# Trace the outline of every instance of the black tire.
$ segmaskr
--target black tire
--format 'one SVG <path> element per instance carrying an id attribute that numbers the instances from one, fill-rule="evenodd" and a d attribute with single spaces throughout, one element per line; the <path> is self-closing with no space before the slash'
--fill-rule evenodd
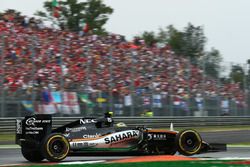
<path id="1" fill-rule="evenodd" d="M 175 155 L 177 151 L 177 148 L 175 147 L 169 147 L 164 150 L 164 154 L 169 155 Z"/>
<path id="2" fill-rule="evenodd" d="M 189 130 L 184 130 L 178 133 L 176 137 L 176 143 L 178 152 L 183 155 L 190 156 L 199 153 L 202 145 L 202 140 L 199 134 L 199 133 L 194 130 L 188 129 Z"/>
<path id="3" fill-rule="evenodd" d="M 70 146 L 69 147 L 69 143 L 67 140 L 62 134 L 57 133 L 53 133 L 49 135 L 43 140 L 42 149 L 42 153 L 45 158 L 49 161 L 54 162 L 58 162 L 64 159 L 65 159 L 69 152 Z"/>
<path id="4" fill-rule="evenodd" d="M 27 147 L 22 146 L 21 149 L 22 154 L 24 158 L 31 162 L 41 162 L 44 158 L 41 152 L 38 150 L 31 149 Z"/>
<path id="5" fill-rule="evenodd" d="M 154 155 L 173 155 L 177 152 L 177 148 L 175 146 L 171 147 L 173 146 L 169 147 L 159 146 L 152 145 L 148 147 L 148 153 Z"/>

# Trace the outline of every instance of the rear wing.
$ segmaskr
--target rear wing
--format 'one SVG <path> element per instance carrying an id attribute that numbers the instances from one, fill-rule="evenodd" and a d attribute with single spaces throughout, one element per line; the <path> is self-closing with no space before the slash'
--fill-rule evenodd
<path id="1" fill-rule="evenodd" d="M 26 142 L 41 142 L 44 137 L 51 133 L 52 125 L 52 116 L 47 114 L 37 114 L 39 115 L 27 116 L 23 119 L 16 119 L 16 144 L 22 145 L 21 144 L 21 142 L 25 141 Z"/>

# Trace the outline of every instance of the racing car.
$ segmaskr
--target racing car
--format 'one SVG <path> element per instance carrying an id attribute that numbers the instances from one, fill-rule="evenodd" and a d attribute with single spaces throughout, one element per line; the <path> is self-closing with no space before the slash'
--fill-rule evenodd
<path id="1" fill-rule="evenodd" d="M 209 144 L 203 141 L 199 133 L 194 130 L 190 129 L 183 130 L 179 132 L 172 130 L 165 130 L 147 128 L 142 126 L 133 128 L 125 126 L 124 123 L 115 124 L 111 114 L 107 114 L 101 118 L 84 117 L 72 122 L 56 128 L 52 128 L 52 115 L 39 114 L 31 116 L 27 116 L 23 119 L 16 119 L 16 144 L 20 145 L 22 154 L 27 161 L 35 162 L 39 162 L 45 159 L 52 162 L 60 162 L 68 156 L 79 155 L 90 152 L 99 152 L 103 153 L 112 152 L 135 152 L 147 154 L 160 154 L 173 155 L 178 151 L 180 154 L 188 156 L 207 151 L 212 148 Z"/>

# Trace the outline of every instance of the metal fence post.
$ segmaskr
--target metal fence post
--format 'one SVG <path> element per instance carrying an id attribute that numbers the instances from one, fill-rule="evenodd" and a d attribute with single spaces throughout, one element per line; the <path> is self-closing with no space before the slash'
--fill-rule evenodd
<path id="1" fill-rule="evenodd" d="M 114 88 L 113 80 L 114 82 L 113 77 L 113 61 L 114 63 L 113 56 L 113 51 L 112 46 L 109 50 L 109 59 L 110 67 L 109 65 L 110 80 L 108 86 L 109 84 L 109 111 L 112 112 L 113 112 L 113 86 Z"/>
<path id="2" fill-rule="evenodd" d="M 61 116 L 63 115 L 64 103 L 64 90 L 65 92 L 64 87 L 64 81 L 63 66 L 63 59 L 64 53 L 63 55 L 64 48 L 65 43 L 64 45 L 63 40 L 63 39 L 61 39 L 60 42 L 60 60 L 59 58 L 61 71 L 60 82 L 60 90 L 62 102 L 61 109 L 61 111 L 59 112 Z"/>
<path id="3" fill-rule="evenodd" d="M 221 105 L 221 97 L 220 93 L 221 81 L 221 70 L 222 70 L 221 66 L 219 66 L 218 71 L 218 81 L 216 83 L 216 89 L 217 99 L 216 97 L 217 102 L 217 106 L 216 110 L 218 110 L 214 113 L 216 113 L 216 116 L 220 115 Z M 229 113 L 230 111 L 230 105 L 228 107 L 229 109 Z M 228 98 L 228 100 L 230 104 L 230 100 Z"/>
<path id="4" fill-rule="evenodd" d="M 35 84 L 35 72 L 36 68 L 35 63 L 35 59 L 36 53 L 34 47 L 35 49 L 35 41 L 37 40 L 33 39 L 36 37 L 32 36 L 31 38 L 32 42 L 31 40 L 32 45 L 30 49 L 31 53 L 32 65 L 32 75 L 31 73 L 32 77 L 31 75 L 32 81 L 32 90 L 31 97 L 33 106 L 34 106 L 36 97 Z"/>
<path id="5" fill-rule="evenodd" d="M 248 111 L 247 115 L 250 115 L 250 59 L 248 59 L 247 62 L 247 76 L 246 74 L 247 80 L 246 84 L 247 88 L 247 111 Z"/>
<path id="6" fill-rule="evenodd" d="M 5 34 L 1 34 L 1 39 L 2 47 L 0 44 L 0 48 L 1 62 L 1 66 L 2 70 L 1 75 L 1 117 L 4 117 L 4 108 L 5 104 L 4 101 L 5 103 L 4 90 L 5 92 L 4 87 L 4 73 L 5 75 L 4 68 L 4 62 L 5 50 L 4 52 L 5 48 L 5 42 L 4 40 Z"/>
<path id="7" fill-rule="evenodd" d="M 132 102 L 130 110 L 130 116 L 135 116 L 134 107 L 135 103 L 135 99 L 134 95 L 135 87 L 134 83 L 135 79 L 135 64 L 137 53 L 135 50 L 131 50 L 130 53 L 132 60 L 131 74 L 132 74 L 131 78 L 130 89 L 131 98 Z"/>
<path id="8" fill-rule="evenodd" d="M 243 85 L 244 99 L 244 114 L 246 117 L 247 113 L 247 104 L 248 98 L 246 97 L 248 97 L 247 82 L 247 77 L 246 79 L 247 75 L 247 64 L 243 64 L 243 68 L 242 66 L 244 72 L 243 75 L 244 73 L 243 78 Z"/>
<path id="9" fill-rule="evenodd" d="M 205 88 L 206 80 L 206 75 L 207 77 L 206 72 L 206 56 L 205 59 L 203 55 L 202 64 L 202 71 L 203 69 L 202 78 L 202 93 L 203 103 L 203 107 L 201 113 L 202 111 L 202 116 L 204 116 L 204 112 L 205 114 L 207 108 L 206 107 L 206 93 L 205 95 L 206 87 Z"/>
<path id="10" fill-rule="evenodd" d="M 192 115 L 191 100 L 191 96 L 192 98 L 191 93 L 191 87 L 190 89 L 191 84 L 190 81 L 192 72 L 191 74 L 192 70 L 191 72 L 190 57 L 188 57 L 187 62 L 187 68 L 188 74 L 187 72 L 188 87 L 188 94 L 187 105 L 189 109 L 189 110 L 187 114 L 187 116 L 191 116 Z"/>
<path id="11" fill-rule="evenodd" d="M 173 82 L 172 84 L 173 80 L 170 80 L 169 83 L 169 88 L 170 86 L 169 93 L 169 99 L 170 97 L 169 104 L 170 116 L 174 116 L 173 107 L 173 90 L 172 92 L 173 88 Z M 172 79 L 173 74 L 171 70 L 173 69 L 170 69 L 169 72 L 169 77 L 171 77 Z M 173 53 L 171 51 L 170 55 L 172 61 L 173 59 Z M 168 62 L 168 65 L 170 65 L 174 62 Z"/>
<path id="12" fill-rule="evenodd" d="M 89 92 L 88 93 L 89 83 L 88 85 L 89 79 L 90 67 L 91 59 L 89 59 L 89 50 L 90 50 L 88 46 L 85 50 L 86 54 L 85 52 L 84 55 L 86 58 L 86 65 L 85 80 L 84 89 L 84 93 L 88 94 Z M 88 104 L 85 104 L 86 113 L 84 114 L 88 115 L 90 114 L 89 112 L 89 108 Z M 99 93 L 98 96 L 99 98 Z"/>

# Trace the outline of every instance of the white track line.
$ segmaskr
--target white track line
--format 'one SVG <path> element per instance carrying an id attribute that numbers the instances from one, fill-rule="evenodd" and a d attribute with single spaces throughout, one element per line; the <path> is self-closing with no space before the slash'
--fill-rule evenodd
<path id="1" fill-rule="evenodd" d="M 53 163 L 53 165 L 71 165 L 86 164 L 91 164 L 98 163 L 107 162 L 104 160 L 100 160 L 96 161 L 79 161 L 65 162 L 57 163 Z M 0 167 L 7 167 L 20 166 L 24 166 L 28 164 L 1 164 Z M 46 165 L 46 163 L 42 163 L 41 165 Z M 51 163 L 47 163 L 48 165 L 52 165 Z M 40 165 L 38 164 L 33 164 L 36 165 Z"/>
<path id="2" fill-rule="evenodd" d="M 67 162 L 63 162 L 57 164 L 64 165 L 69 165 L 82 164 L 91 164 L 105 162 L 105 160 L 100 160 L 96 161 L 81 161 Z"/>
<path id="3" fill-rule="evenodd" d="M 18 145 L 13 145 L 15 144 L 11 145 L 0 145 L 0 149 L 11 149 L 22 148 Z"/>
<path id="4" fill-rule="evenodd" d="M 250 160 L 250 157 L 224 157 L 220 158 L 199 158 L 197 159 L 204 160 Z"/>
<path id="5" fill-rule="evenodd" d="M 1 165 L 0 166 L 1 167 L 6 167 L 15 166 L 19 166 L 23 164 L 3 164 Z"/>
<path id="6" fill-rule="evenodd" d="M 249 148 L 250 146 L 250 145 L 230 145 L 230 144 L 226 146 L 229 148 L 231 147 L 232 148 L 238 147 L 243 148 Z"/>

